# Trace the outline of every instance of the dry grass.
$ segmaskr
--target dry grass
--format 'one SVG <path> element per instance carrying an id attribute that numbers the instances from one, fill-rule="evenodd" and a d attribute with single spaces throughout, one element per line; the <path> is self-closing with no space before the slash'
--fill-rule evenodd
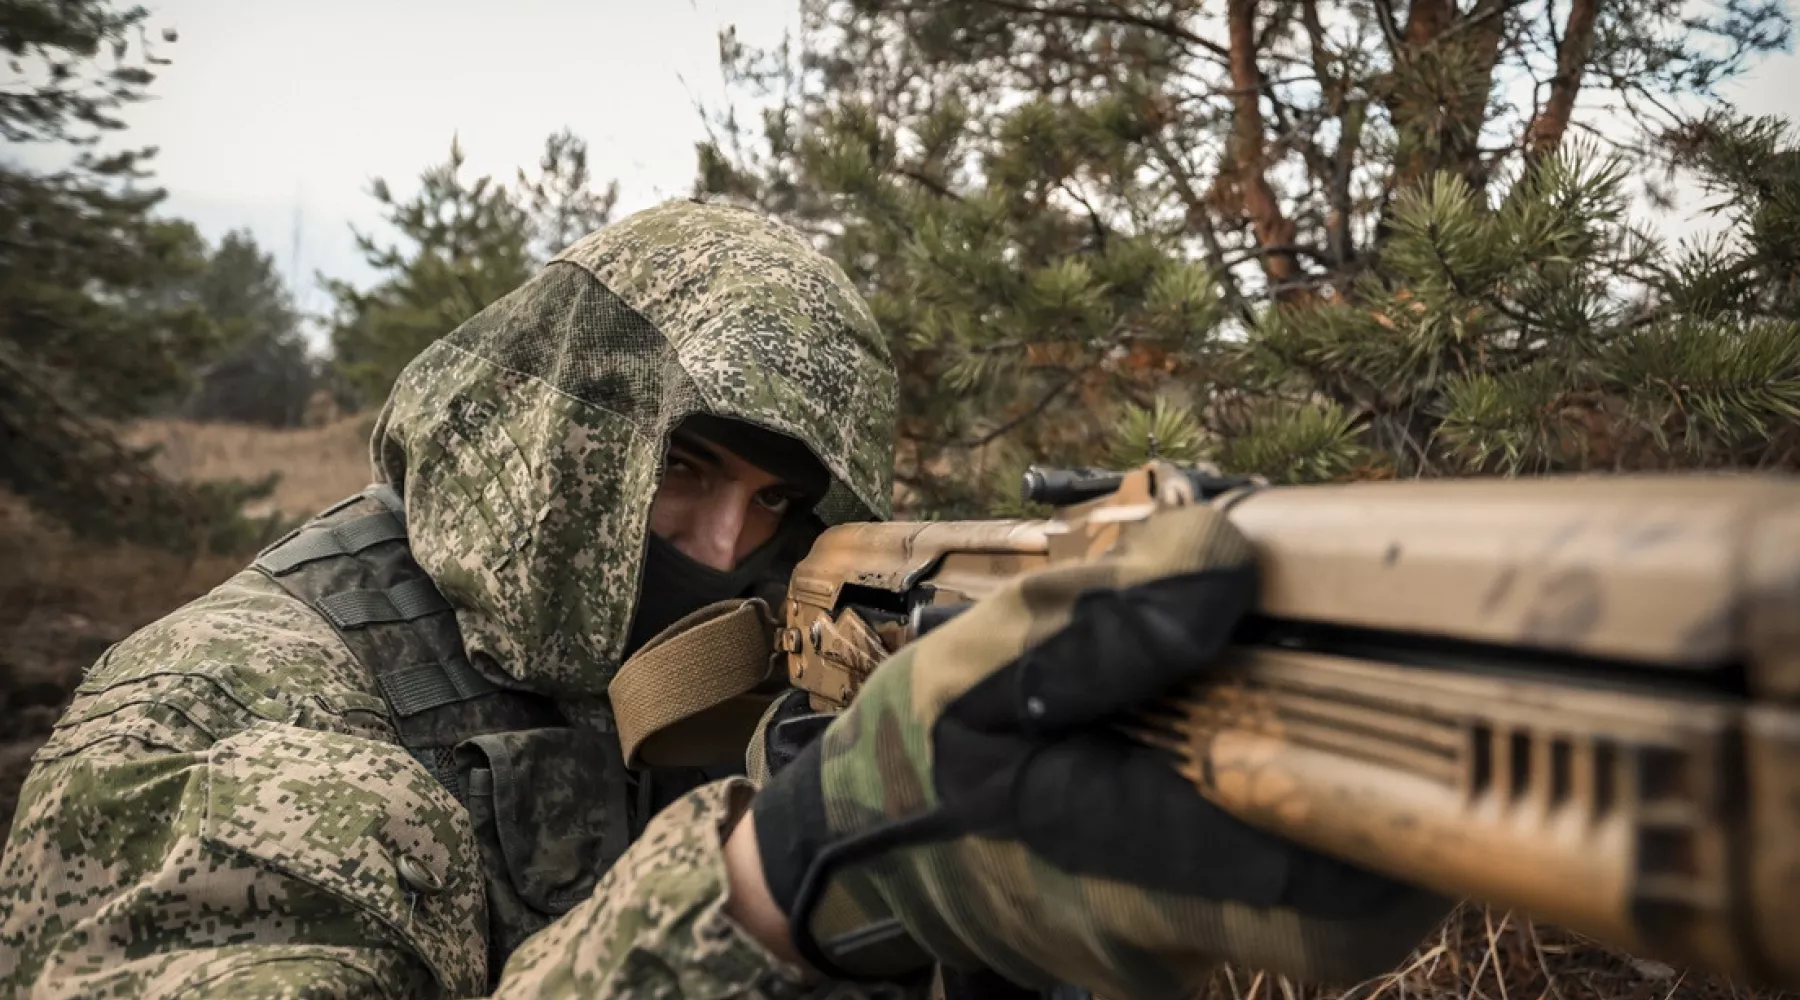
<path id="1" fill-rule="evenodd" d="M 1459 908 L 1397 971 L 1345 990 L 1298 987 L 1280 978 L 1228 969 L 1221 970 L 1203 994 L 1204 1000 L 1729 1000 L 1774 1000 L 1785 994 L 1753 989 L 1732 981 L 1629 956 L 1560 928 L 1534 924 L 1524 916 L 1470 904 Z"/>
<path id="2" fill-rule="evenodd" d="M 281 477 L 270 500 L 245 511 L 256 517 L 275 511 L 290 517 L 306 517 L 368 485 L 370 473 L 368 455 L 369 417 L 350 416 L 322 426 L 284 430 L 232 424 L 212 424 L 173 420 L 144 421 L 132 427 L 126 437 L 134 446 L 155 445 L 161 447 L 155 463 L 159 471 L 172 478 L 186 481 L 258 480 L 273 472 Z"/>
<path id="3" fill-rule="evenodd" d="M 75 536 L 59 524 L 36 514 L 15 497 L 0 493 L 0 652 L 0 796 L 0 831 L 9 826 L 17 789 L 35 749 L 60 714 L 82 673 L 105 648 L 210 589 L 246 565 L 246 553 L 185 557 L 127 544 L 101 544 Z M 134 445 L 161 444 L 157 465 L 166 476 L 188 480 L 259 480 L 273 471 L 282 475 L 272 496 L 247 513 L 260 516 L 275 510 L 289 518 L 304 518 L 367 484 L 367 418 L 350 417 L 321 427 L 285 431 L 174 421 L 150 421 L 131 428 L 127 436 Z"/>
<path id="4" fill-rule="evenodd" d="M 96 544 L 76 537 L 60 525 L 36 515 L 14 496 L 0 496 L 0 599 L 0 734 L 0 830 L 9 825 L 18 783 L 23 779 L 30 754 L 49 732 L 85 668 L 111 644 L 221 582 L 244 564 L 242 555 L 183 557 L 160 550 L 127 545 Z"/>

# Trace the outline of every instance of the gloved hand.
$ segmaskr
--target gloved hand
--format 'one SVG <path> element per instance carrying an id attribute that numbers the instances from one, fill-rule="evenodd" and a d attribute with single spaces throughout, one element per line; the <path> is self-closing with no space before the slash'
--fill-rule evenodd
<path id="1" fill-rule="evenodd" d="M 1127 711 L 1204 674 L 1256 597 L 1256 578 L 1248 542 L 1216 510 L 1195 506 L 1159 510 L 1116 552 L 1098 561 L 1052 568 L 1018 580 L 898 653 L 874 672 L 851 706 L 764 787 L 752 808 L 766 878 L 802 955 L 825 974 L 846 979 L 902 979 L 937 960 L 953 967 L 990 969 L 1024 986 L 1077 983 L 1110 998 L 1178 996 L 1190 993 L 1221 960 L 1241 963 L 1311 981 L 1349 982 L 1390 969 L 1450 908 L 1449 902 L 1341 863 L 1246 826 L 1207 802 L 1159 754 L 1120 735 L 1110 726 Z"/>

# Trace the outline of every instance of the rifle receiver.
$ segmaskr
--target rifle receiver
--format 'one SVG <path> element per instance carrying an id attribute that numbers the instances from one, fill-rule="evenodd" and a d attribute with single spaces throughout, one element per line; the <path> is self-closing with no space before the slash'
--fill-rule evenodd
<path id="1" fill-rule="evenodd" d="M 1800 567 L 1800 482 L 1791 478 L 1703 475 L 1352 483 L 1244 489 L 1262 483 L 1157 461 L 1128 472 L 1034 467 L 1023 476 L 1022 496 L 1056 508 L 1046 519 L 838 524 L 822 533 L 789 581 L 781 643 L 791 680 L 825 713 L 845 707 L 885 658 L 1028 573 L 1103 556 L 1163 506 L 1219 500 L 1258 553 L 1258 616 L 1206 678 L 1120 723 L 1137 740 L 1164 751 L 1199 794 L 1239 819 L 1343 860 L 1458 898 L 1471 897 L 1559 923 L 1632 953 L 1800 988 Z"/>

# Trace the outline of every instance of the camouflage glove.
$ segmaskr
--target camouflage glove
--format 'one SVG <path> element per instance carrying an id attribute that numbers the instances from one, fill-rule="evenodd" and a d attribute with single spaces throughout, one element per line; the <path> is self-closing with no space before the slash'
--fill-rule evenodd
<path id="1" fill-rule="evenodd" d="M 875 671 L 850 708 L 768 783 L 752 808 L 768 881 L 804 958 L 833 978 L 901 980 L 934 960 L 962 968 L 987 968 L 1028 987 L 1065 980 L 1114 998 L 1190 994 L 1220 960 L 1243 963 L 1313 981 L 1347 981 L 1389 969 L 1448 911 L 1450 904 L 1256 831 L 1211 806 L 1158 754 L 1119 735 L 1108 724 L 1152 697 L 1203 675 L 1256 597 L 1250 545 L 1219 513 L 1198 505 L 1157 512 L 1121 550 L 1101 561 L 1054 568 L 1019 580 L 895 655 Z"/>

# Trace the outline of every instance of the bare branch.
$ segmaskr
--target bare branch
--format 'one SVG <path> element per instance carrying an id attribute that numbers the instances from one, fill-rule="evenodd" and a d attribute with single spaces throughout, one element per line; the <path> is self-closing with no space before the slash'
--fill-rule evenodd
<path id="1" fill-rule="evenodd" d="M 1227 306 L 1247 325 L 1255 324 L 1255 316 L 1227 262 L 1212 219 L 1212 215 L 1196 187 L 1186 166 L 1169 146 L 1165 138 L 1159 134 L 1150 139 L 1149 145 L 1175 184 L 1176 191 L 1187 210 L 1187 228 L 1200 236 L 1208 262 L 1221 284 Z"/>
<path id="2" fill-rule="evenodd" d="M 1329 208 L 1326 224 L 1331 260 L 1338 269 L 1346 266 L 1354 256 L 1350 227 L 1354 211 L 1351 203 L 1350 186 L 1356 155 L 1359 150 L 1366 111 L 1366 100 L 1348 101 L 1348 82 L 1333 72 L 1332 62 L 1316 0 L 1305 0 L 1302 10 L 1303 23 L 1307 32 L 1314 69 L 1325 98 L 1327 112 L 1340 121 L 1340 134 L 1338 146 L 1322 179 L 1326 183 Z"/>
<path id="3" fill-rule="evenodd" d="M 1330 265 L 1334 262 L 1326 252 L 1304 244 L 1294 243 L 1271 246 L 1259 246 L 1241 249 L 1233 252 L 1233 256 L 1227 258 L 1227 263 L 1232 265 L 1253 259 L 1260 259 L 1272 254 L 1308 257 L 1322 264 Z"/>
<path id="4" fill-rule="evenodd" d="M 912 168 L 896 167 L 895 174 L 911 180 L 937 195 L 955 201 L 962 201 L 962 196 L 951 190 L 940 181 Z"/>
<path id="5" fill-rule="evenodd" d="M 956 446 L 970 449 L 982 447 L 996 440 L 1037 416 L 1092 369 L 1095 362 L 1091 361 L 1081 368 L 1067 371 L 1066 376 L 1043 395 L 1027 409 L 977 437 L 954 442 Z"/>
<path id="6" fill-rule="evenodd" d="M 1402 44 L 1391 0 L 1373 0 L 1376 18 L 1389 49 L 1390 56 L 1398 60 L 1402 51 Z"/>
<path id="7" fill-rule="evenodd" d="M 1091 231 L 1094 237 L 1096 249 L 1105 249 L 1110 234 L 1101 219 L 1099 213 L 1086 197 L 1065 181 L 1058 184 L 1058 188 L 1082 206 L 1088 216 Z"/>

